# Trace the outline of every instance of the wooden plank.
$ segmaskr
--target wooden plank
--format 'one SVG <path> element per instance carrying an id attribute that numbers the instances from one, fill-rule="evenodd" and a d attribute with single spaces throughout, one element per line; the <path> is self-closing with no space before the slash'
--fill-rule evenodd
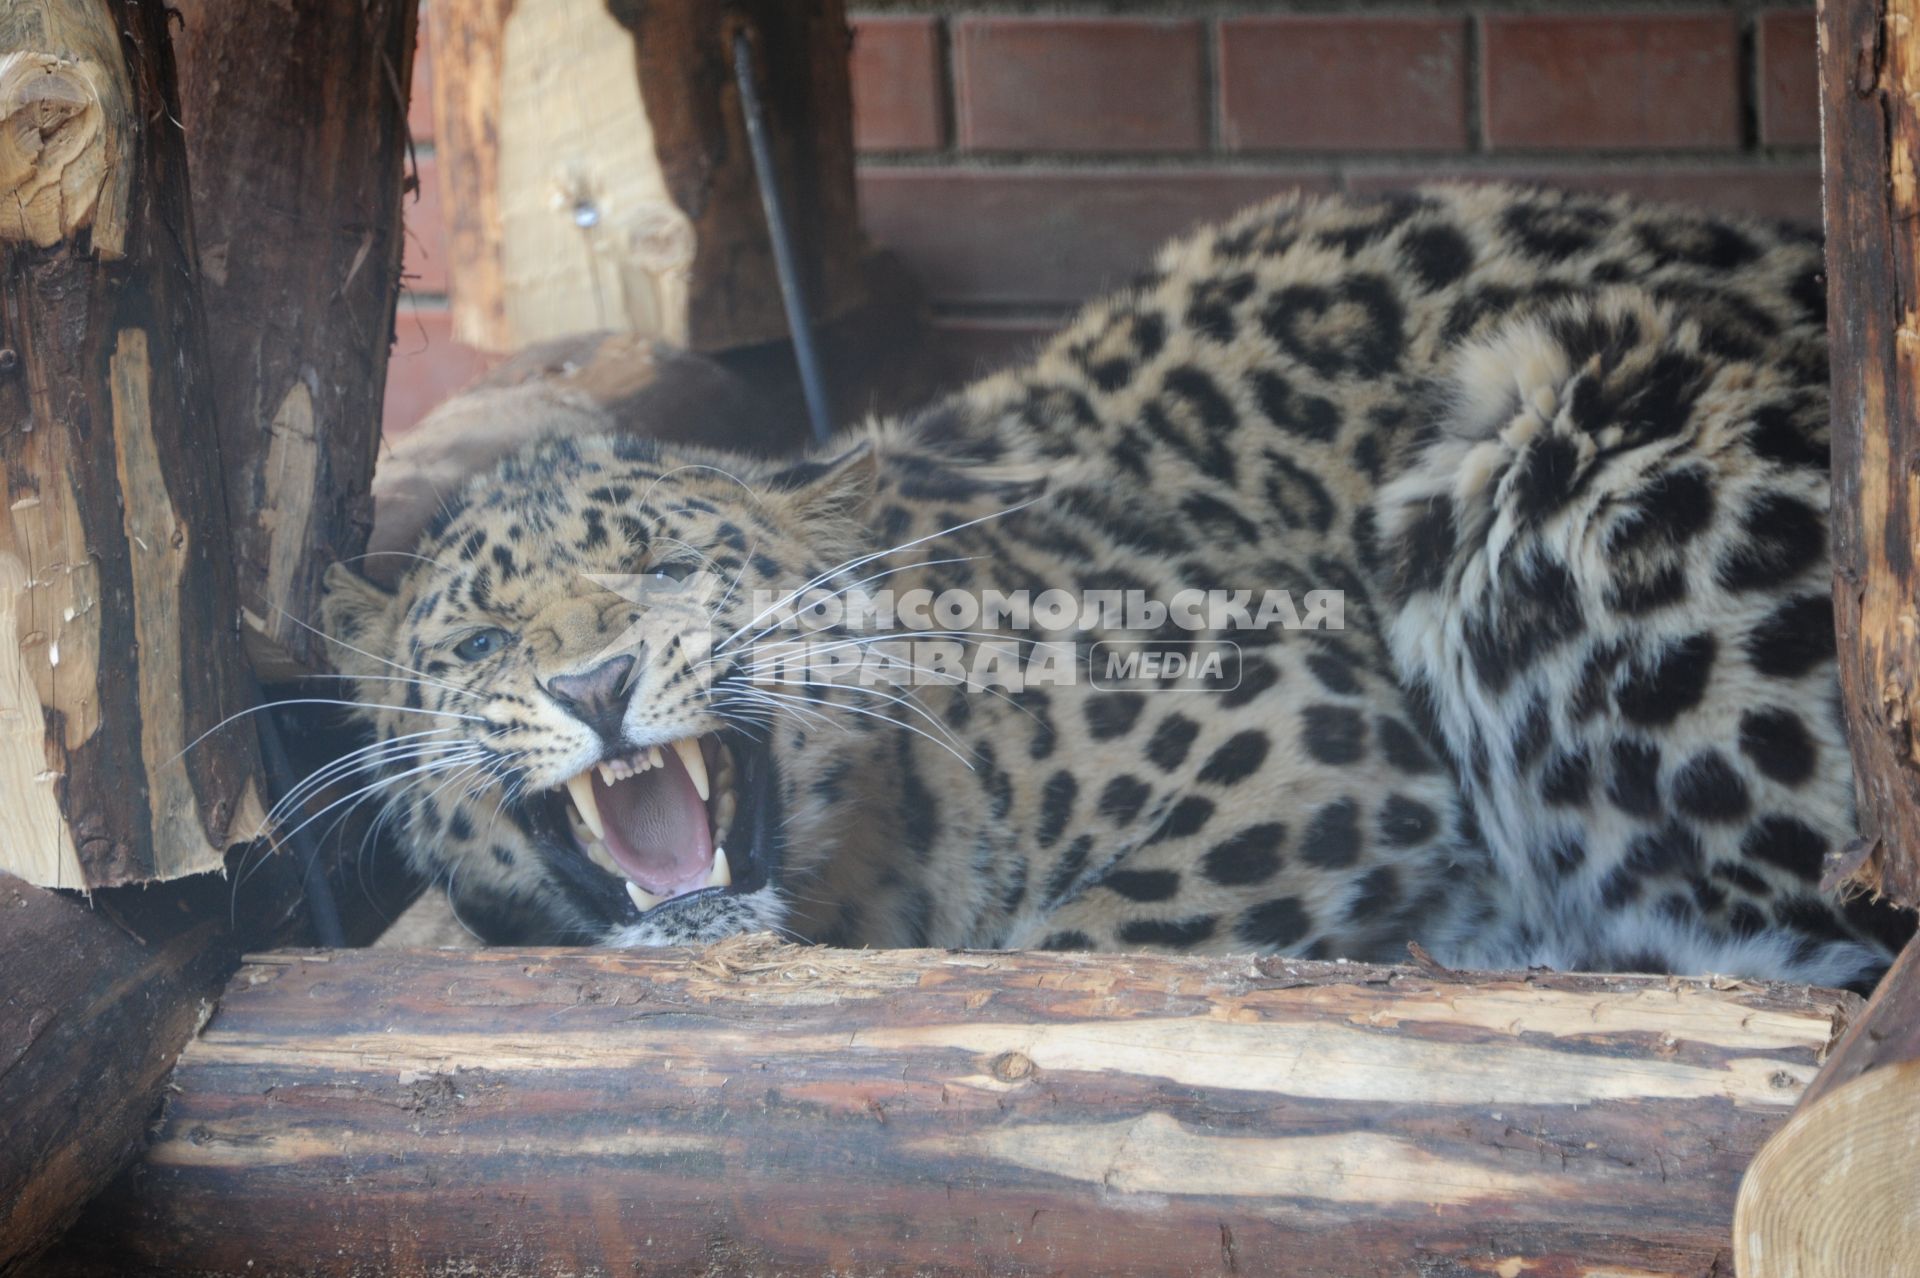
<path id="1" fill-rule="evenodd" d="M 17 0 L 0 13 L 0 187 L 28 200 L 29 217 L 0 222 L 0 389 L 0 716 L 0 868 L 42 885 L 90 888 L 220 869 L 228 846 L 253 837 L 261 823 L 257 753 L 250 725 L 202 736 L 246 705 L 251 691 L 238 637 L 210 379 L 194 285 L 193 241 L 164 7 L 127 1 Z M 74 189 L 75 172 L 90 174 L 88 190 Z M 61 198 L 42 207 L 38 197 L 58 188 Z"/>
<path id="2" fill-rule="evenodd" d="M 1920 598 L 1913 548 L 1920 543 L 1920 497 L 1909 478 L 1920 470 L 1920 346 L 1913 323 L 1920 296 L 1920 189 L 1915 157 L 1920 151 L 1920 0 L 1823 0 L 1820 14 L 1830 347 L 1832 364 L 1835 600 L 1841 681 L 1859 796 L 1862 837 L 1854 877 L 1905 906 L 1920 906 Z"/>
<path id="3" fill-rule="evenodd" d="M 324 644 L 314 633 L 321 576 L 328 564 L 360 554 L 372 520 L 370 486 L 380 436 L 381 402 L 400 280 L 402 197 L 407 154 L 406 108 L 417 12 L 416 0 L 309 0 L 287 5 L 233 5 L 210 0 L 181 0 L 174 42 L 180 66 L 180 114 L 187 144 L 220 449 L 231 520 L 230 549 L 253 663 L 264 679 L 279 679 L 330 668 Z"/>
<path id="4" fill-rule="evenodd" d="M 430 0 L 438 158 L 449 222 L 453 319 L 460 341 L 497 352 L 590 330 L 618 329 L 709 352 L 785 337 L 779 289 L 731 69 L 734 31 L 753 32 L 781 178 L 797 242 L 805 246 L 816 319 L 839 315 L 859 304 L 865 292 L 854 190 L 846 25 L 842 0 L 739 0 L 723 5 L 689 0 Z"/>
<path id="5" fill-rule="evenodd" d="M 1726 1275 L 1734 1188 L 1750 1156 L 1785 1119 L 1855 997 L 1799 988 L 1658 978 L 1461 974 L 1268 959 L 804 949 L 742 937 L 701 951 L 370 951 L 264 955 L 238 973 L 212 1022 L 185 1053 L 147 1162 L 98 1203 L 72 1238 L 95 1272 L 190 1269 L 197 1274 L 502 1273 L 1065 1274 L 1226 1273 L 1488 1275 Z"/>

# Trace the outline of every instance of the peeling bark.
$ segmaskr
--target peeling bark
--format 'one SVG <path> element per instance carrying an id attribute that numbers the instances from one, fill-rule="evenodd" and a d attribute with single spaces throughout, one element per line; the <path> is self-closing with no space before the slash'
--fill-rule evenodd
<path id="1" fill-rule="evenodd" d="M 1920 538 L 1920 229 L 1920 192 L 1915 166 L 1920 144 L 1920 7 L 1916 0 L 1828 1 L 1821 6 L 1823 125 L 1833 412 L 1835 606 L 1842 685 L 1859 798 L 1863 850 L 1854 880 L 1906 906 L 1920 906 L 1920 681 L 1920 573 L 1916 573 L 1915 547 Z"/>

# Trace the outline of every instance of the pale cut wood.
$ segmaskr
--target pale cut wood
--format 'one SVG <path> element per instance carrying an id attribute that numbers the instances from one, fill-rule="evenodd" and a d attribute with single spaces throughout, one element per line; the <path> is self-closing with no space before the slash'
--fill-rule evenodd
<path id="1" fill-rule="evenodd" d="M 1788 1125 L 1768 1141 L 1742 1183 L 1736 1229 L 1741 1274 L 1749 1278 L 1817 1278 L 1829 1274 L 1858 1278 L 1906 1278 L 1920 1253 L 1920 940 L 1909 943 L 1862 1013 L 1852 1019 Z"/>
<path id="2" fill-rule="evenodd" d="M 401 268 L 401 216 L 407 154 L 406 106 L 417 16 L 417 0 L 317 0 L 265 5 L 179 0 L 175 35 L 204 305 L 231 534 L 230 554 L 256 672 L 270 682 L 330 668 L 326 644 L 314 631 L 321 578 L 328 564 L 359 555 L 372 522 L 370 490 Z"/>
<path id="3" fill-rule="evenodd" d="M 0 12 L 0 240 L 23 240 L 46 249 L 90 229 L 92 247 L 104 257 L 118 258 L 124 250 L 131 168 L 123 162 L 131 142 L 133 97 L 110 7 L 84 0 L 11 0 Z"/>
<path id="4" fill-rule="evenodd" d="M 96 197 L 63 196 L 56 209 L 63 236 L 52 244 L 0 236 L 0 423 L 0 626 L 0 868 L 41 885 L 86 888 L 174 877 L 223 867 L 228 846 L 254 838 L 261 822 L 257 752 L 249 723 L 205 735 L 248 704 L 250 686 L 238 639 L 212 401 L 193 280 L 192 233 L 163 7 L 145 3 L 17 0 L 0 19 L 0 41 L 40 40 L 33 46 L 0 43 L 0 57 L 43 52 L 96 65 L 73 82 L 122 86 L 95 99 L 105 178 Z M 79 118 L 52 117 L 47 161 Z M 134 211 L 121 227 L 119 203 Z M 106 263 L 110 245 L 124 260 Z"/>
<path id="5" fill-rule="evenodd" d="M 1920 906 L 1920 571 L 1916 571 L 1915 547 L 1920 544 L 1920 491 L 1909 480 L 1920 468 L 1920 343 L 1915 340 L 1913 300 L 1920 288 L 1920 185 L 1914 158 L 1920 151 L 1920 0 L 1825 0 L 1820 6 L 1822 113 L 1833 419 L 1833 544 L 1840 675 L 1860 805 L 1861 839 L 1854 876 L 1868 888 L 1909 907 Z"/>
<path id="6" fill-rule="evenodd" d="M 1742 1186 L 1735 1217 L 1736 1265 L 1741 1278 L 1910 1278 L 1920 1266 L 1920 1058 L 1863 1075 L 1803 1107 L 1757 1156 Z"/>
<path id="7" fill-rule="evenodd" d="M 70 1239 L 66 1273 L 188 1269 L 200 1274 L 688 1273 L 1428 1275 L 1727 1275 L 1735 1184 L 1748 1159 L 1786 1117 L 1856 997 L 1801 988 L 1655 978 L 1453 973 L 1266 959 L 808 949 L 744 937 L 699 951 L 370 951 L 260 955 L 239 972 L 205 1032 L 185 1052 L 146 1163 L 96 1204 Z"/>
<path id="8" fill-rule="evenodd" d="M 744 0 L 723 6 L 699 0 L 430 0 L 428 15 L 437 56 L 434 83 L 439 168 L 449 220 L 453 321 L 460 341 L 501 352 L 572 334 L 612 327 L 701 351 L 731 348 L 785 337 L 780 293 L 731 72 L 731 36 L 744 25 L 756 35 L 765 87 L 781 148 L 777 158 L 797 237 L 808 251 L 818 319 L 840 314 L 862 301 L 861 245 L 854 202 L 846 26 L 841 1 Z"/>

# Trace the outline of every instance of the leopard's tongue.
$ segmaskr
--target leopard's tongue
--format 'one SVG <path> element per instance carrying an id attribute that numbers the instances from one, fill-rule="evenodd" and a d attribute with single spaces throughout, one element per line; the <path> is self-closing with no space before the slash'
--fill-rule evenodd
<path id="1" fill-rule="evenodd" d="M 674 751 L 665 751 L 663 764 L 606 785 L 595 770 L 591 783 L 609 854 L 627 877 L 658 897 L 669 898 L 704 887 L 714 860 L 713 836 L 706 807 L 683 763 Z"/>

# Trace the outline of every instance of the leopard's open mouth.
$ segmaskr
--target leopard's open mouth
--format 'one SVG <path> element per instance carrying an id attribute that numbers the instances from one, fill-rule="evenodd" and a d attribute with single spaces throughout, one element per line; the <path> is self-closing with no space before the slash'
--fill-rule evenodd
<path id="1" fill-rule="evenodd" d="M 775 839 L 770 837 L 771 765 L 764 746 L 740 732 L 687 738 L 634 750 L 579 773 L 548 794 L 548 825 L 579 854 L 622 884 L 631 910 L 643 916 L 700 894 L 748 893 L 769 882 Z"/>

